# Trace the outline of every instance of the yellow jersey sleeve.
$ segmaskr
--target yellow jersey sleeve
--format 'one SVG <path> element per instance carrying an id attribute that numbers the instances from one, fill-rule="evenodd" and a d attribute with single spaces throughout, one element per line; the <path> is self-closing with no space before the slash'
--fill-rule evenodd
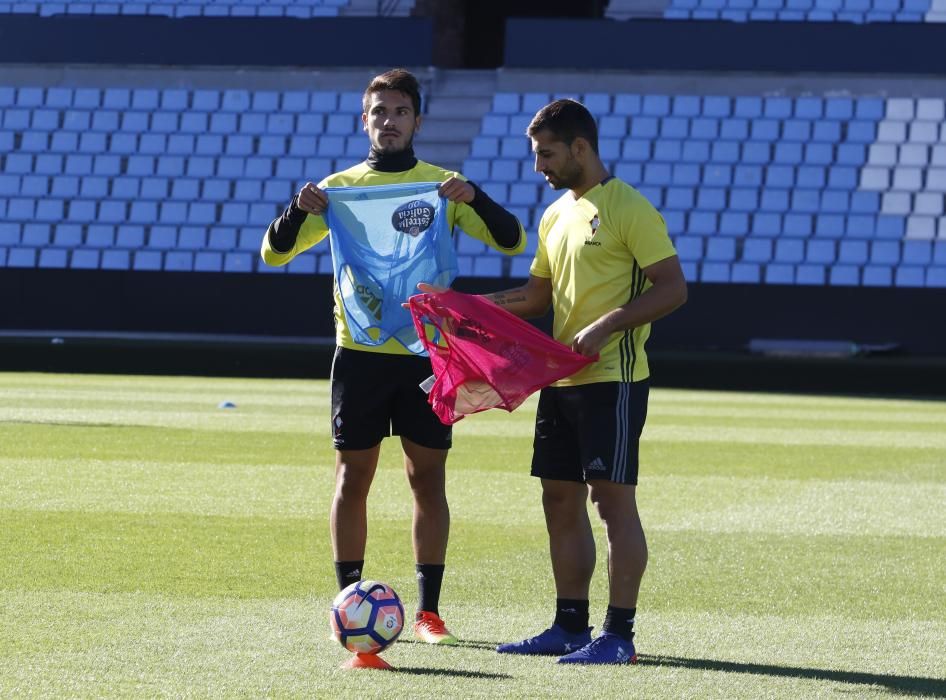
<path id="1" fill-rule="evenodd" d="M 465 203 L 450 202 L 448 206 L 448 220 L 453 228 L 454 224 L 460 227 L 464 233 L 486 244 L 492 248 L 506 255 L 514 255 L 522 253 L 526 246 L 526 233 L 521 222 L 518 222 L 519 230 L 519 236 L 517 244 L 513 247 L 509 248 L 503 246 L 496 241 L 484 222 L 471 206 Z M 464 181 L 468 181 L 466 177 L 459 173 L 453 173 L 447 172 L 444 181 L 452 175 Z"/>
<path id="2" fill-rule="evenodd" d="M 676 252 L 669 237 L 666 223 L 663 217 L 647 199 L 635 190 L 631 190 L 629 206 L 618 209 L 623 215 L 623 221 L 619 229 L 631 254 L 641 268 L 645 268 L 667 258 L 675 256 Z"/>

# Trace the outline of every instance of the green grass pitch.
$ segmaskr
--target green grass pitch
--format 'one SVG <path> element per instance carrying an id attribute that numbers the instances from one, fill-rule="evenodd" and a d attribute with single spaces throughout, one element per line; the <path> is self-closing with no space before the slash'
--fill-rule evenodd
<path id="1" fill-rule="evenodd" d="M 654 390 L 643 443 L 639 501 L 651 551 L 637 619 L 637 667 L 557 668 L 552 659 L 499 656 L 495 644 L 538 632 L 550 622 L 554 599 L 538 483 L 528 476 L 534 399 L 512 414 L 491 410 L 458 423 L 447 475 L 453 522 L 441 611 L 463 645 L 439 649 L 412 642 L 409 633 L 383 655 L 399 672 L 339 671 L 348 654 L 329 638 L 328 611 L 335 589 L 327 522 L 335 463 L 328 434 L 328 382 L 23 374 L 0 374 L 0 697 L 655 698 L 768 698 L 946 696 L 946 403 L 917 401 Z M 387 440 L 372 494 L 366 575 L 393 584 L 410 616 L 417 602 L 409 535 L 411 505 L 396 441 Z M 606 602 L 602 530 L 598 526 L 599 560 L 591 600 L 593 625 L 600 626 Z"/>

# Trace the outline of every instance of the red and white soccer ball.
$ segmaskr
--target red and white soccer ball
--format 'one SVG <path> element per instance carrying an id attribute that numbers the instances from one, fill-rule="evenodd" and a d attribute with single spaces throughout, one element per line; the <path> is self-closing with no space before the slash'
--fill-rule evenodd
<path id="1" fill-rule="evenodd" d="M 375 654 L 383 650 L 397 639 L 403 629 L 404 619 L 403 606 L 397 594 L 390 586 L 376 581 L 362 580 L 345 588 L 334 599 L 330 619 L 334 636 L 345 648 L 354 653 Z"/>

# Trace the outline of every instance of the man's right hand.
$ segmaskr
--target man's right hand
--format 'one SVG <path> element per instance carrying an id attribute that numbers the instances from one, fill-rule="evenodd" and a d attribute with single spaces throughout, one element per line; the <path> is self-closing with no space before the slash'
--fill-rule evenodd
<path id="1" fill-rule="evenodd" d="M 328 198 L 325 192 L 312 183 L 308 181 L 298 193 L 296 197 L 296 206 L 306 212 L 318 216 L 323 214 L 328 206 Z"/>

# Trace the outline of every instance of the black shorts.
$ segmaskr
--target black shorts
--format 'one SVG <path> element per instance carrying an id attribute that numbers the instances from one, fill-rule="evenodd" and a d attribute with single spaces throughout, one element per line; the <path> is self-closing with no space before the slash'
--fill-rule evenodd
<path id="1" fill-rule="evenodd" d="M 649 389 L 649 381 L 636 382 L 605 382 L 565 387 L 547 387 L 541 391 L 537 412 L 531 474 L 535 476 L 548 479 L 584 482 L 595 479 L 603 479 L 618 483 L 636 485 L 638 477 L 639 440 L 646 418 Z"/>
<path id="2" fill-rule="evenodd" d="M 333 361 L 331 382 L 332 402 L 332 431 L 335 448 L 347 450 L 366 449 L 373 447 L 392 434 L 404 437 L 422 446 L 435 449 L 449 449 L 452 443 L 452 426 L 443 425 L 433 412 L 427 401 L 427 396 L 418 385 L 433 374 L 428 357 L 369 352 L 337 347 Z"/>

